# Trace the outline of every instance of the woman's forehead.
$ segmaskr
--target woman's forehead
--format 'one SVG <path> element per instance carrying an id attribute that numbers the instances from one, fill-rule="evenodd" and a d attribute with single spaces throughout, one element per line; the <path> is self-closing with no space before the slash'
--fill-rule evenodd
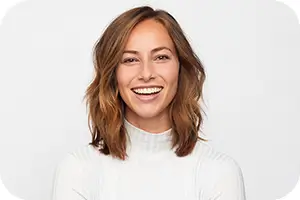
<path id="1" fill-rule="evenodd" d="M 141 22 L 134 28 L 130 34 L 124 49 L 131 50 L 151 50 L 162 46 L 166 47 L 170 49 L 174 49 L 173 43 L 171 38 L 166 28 L 160 23 L 154 20 L 146 20 L 142 22 Z"/>

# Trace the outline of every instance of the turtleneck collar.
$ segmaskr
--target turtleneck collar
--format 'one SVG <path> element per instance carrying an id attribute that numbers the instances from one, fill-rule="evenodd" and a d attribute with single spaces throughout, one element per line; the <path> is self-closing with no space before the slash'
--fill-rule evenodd
<path id="1" fill-rule="evenodd" d="M 131 149 L 131 150 L 141 152 L 151 152 L 170 151 L 172 147 L 171 127 L 170 129 L 160 133 L 151 133 L 143 130 L 135 126 L 129 122 L 124 118 L 124 125 L 128 134 L 129 138 L 129 139 L 128 143 Z"/>

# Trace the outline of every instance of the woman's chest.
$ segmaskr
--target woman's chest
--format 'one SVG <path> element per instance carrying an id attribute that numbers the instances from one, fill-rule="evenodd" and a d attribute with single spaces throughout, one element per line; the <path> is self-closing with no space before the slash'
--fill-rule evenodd
<path id="1" fill-rule="evenodd" d="M 197 197 L 199 189 L 196 184 L 197 170 L 196 162 L 191 159 L 179 159 L 175 160 L 154 160 L 134 161 L 126 163 L 117 163 L 111 164 L 107 163 L 102 166 L 101 181 L 100 189 L 102 197 L 98 199 L 113 200 L 141 200 L 139 199 L 148 200 L 164 200 L 168 199 L 177 200 L 198 200 Z"/>

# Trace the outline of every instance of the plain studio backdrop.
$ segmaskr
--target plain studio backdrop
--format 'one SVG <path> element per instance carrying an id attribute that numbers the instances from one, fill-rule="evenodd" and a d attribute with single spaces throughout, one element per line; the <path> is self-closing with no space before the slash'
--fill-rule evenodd
<path id="1" fill-rule="evenodd" d="M 146 4 L 167 10 L 178 20 L 196 52 L 204 64 L 207 74 L 207 80 L 204 87 L 205 110 L 207 115 L 204 122 L 203 131 L 213 147 L 233 157 L 239 164 L 243 172 L 248 200 L 273 200 L 281 197 L 290 192 L 297 182 L 300 170 L 300 140 L 299 115 L 300 111 L 299 78 L 300 27 L 295 13 L 285 5 L 274 0 L 232 0 L 170 1 L 145 1 L 55 0 L 36 0 L 22 2 L 9 11 L 0 27 L 0 89 L 1 93 L 0 114 L 0 166 L 1 178 L 9 191 L 13 194 L 26 200 L 50 200 L 54 170 L 58 163 L 69 151 L 86 144 L 90 141 L 85 103 L 82 99 L 86 88 L 92 79 L 93 70 L 91 53 L 93 45 L 111 20 L 124 11 L 133 7 Z"/>

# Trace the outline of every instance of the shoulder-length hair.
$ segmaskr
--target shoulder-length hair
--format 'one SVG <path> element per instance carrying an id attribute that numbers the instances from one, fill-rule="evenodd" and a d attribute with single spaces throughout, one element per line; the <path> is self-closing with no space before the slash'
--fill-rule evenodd
<path id="1" fill-rule="evenodd" d="M 172 127 L 172 148 L 176 147 L 176 155 L 180 157 L 186 156 L 192 152 L 198 139 L 208 141 L 200 137 L 198 133 L 203 120 L 202 105 L 200 106 L 199 99 L 203 100 L 202 97 L 202 90 L 205 77 L 205 73 L 203 65 L 191 47 L 180 26 L 173 16 L 164 10 L 155 10 L 148 6 L 143 6 L 128 10 L 120 15 L 112 21 L 95 44 L 93 51 L 93 60 L 95 72 L 95 77 L 85 92 L 86 105 L 89 110 L 88 115 L 89 129 L 92 135 L 92 140 L 90 144 L 97 148 L 101 153 L 125 160 L 128 155 L 126 153 L 126 131 L 124 125 L 124 115 L 123 110 L 124 103 L 118 91 L 116 79 L 116 69 L 121 59 L 128 37 L 135 26 L 146 19 L 152 19 L 162 24 L 168 32 L 174 44 L 179 61 L 180 67 L 177 92 L 170 105 L 169 117 Z"/>

